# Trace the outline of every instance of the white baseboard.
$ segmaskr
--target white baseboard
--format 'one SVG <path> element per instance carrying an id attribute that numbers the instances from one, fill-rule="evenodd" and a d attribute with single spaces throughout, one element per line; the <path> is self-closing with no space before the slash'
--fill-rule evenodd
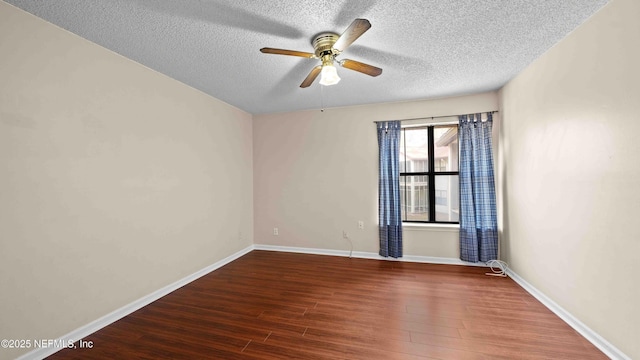
<path id="1" fill-rule="evenodd" d="M 195 280 L 219 268 L 252 251 L 255 246 L 249 246 L 209 266 L 183 278 L 152 293 L 143 297 L 112 312 L 59 338 L 60 343 L 66 344 L 68 340 L 78 341 L 88 336 L 114 322 L 157 300 L 166 295 Z M 38 359 L 42 359 L 53 354 L 62 348 L 49 347 L 36 349 L 21 356 L 16 360 Z"/>
<path id="2" fill-rule="evenodd" d="M 579 333 L 611 359 L 630 360 L 632 359 L 626 355 L 590 328 L 576 318 L 570 313 L 526 281 L 511 269 L 507 269 L 507 274 L 518 284 L 554 313 Z"/>
<path id="3" fill-rule="evenodd" d="M 378 253 L 368 252 L 361 252 L 355 251 L 351 253 L 351 257 L 358 258 L 394 261 L 414 262 L 423 263 L 474 266 L 486 267 L 486 264 L 482 263 L 473 263 L 467 262 L 454 258 L 432 257 L 425 256 L 407 255 L 397 259 L 393 258 L 380 256 Z M 302 253 L 320 255 L 325 255 L 346 257 L 350 257 L 350 251 L 346 250 L 321 249 L 313 248 L 294 247 L 270 245 L 263 245 L 258 244 L 254 245 L 254 250 L 263 250 L 285 252 Z"/>

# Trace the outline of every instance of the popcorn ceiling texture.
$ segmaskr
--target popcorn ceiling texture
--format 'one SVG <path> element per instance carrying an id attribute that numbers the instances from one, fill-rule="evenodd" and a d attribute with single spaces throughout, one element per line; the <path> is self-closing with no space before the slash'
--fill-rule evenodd
<path id="1" fill-rule="evenodd" d="M 60 0 L 53 1 L 5 0 L 9 3 L 113 51 L 253 114 L 258 114 L 386 102 L 405 101 L 468 94 L 498 89 L 608 2 L 604 0 L 411 0 L 404 1 L 294 0 L 267 1 L 239 0 Z M 319 60 L 259 53 L 262 46 L 313 52 L 310 42 L 315 34 L 326 31 L 341 33 L 356 18 L 367 18 L 373 26 L 338 58 L 364 62 L 383 68 L 383 74 L 375 78 L 342 68 L 337 68 L 342 81 L 335 86 L 321 87 L 317 80 L 310 88 L 302 89 L 298 86 Z"/>

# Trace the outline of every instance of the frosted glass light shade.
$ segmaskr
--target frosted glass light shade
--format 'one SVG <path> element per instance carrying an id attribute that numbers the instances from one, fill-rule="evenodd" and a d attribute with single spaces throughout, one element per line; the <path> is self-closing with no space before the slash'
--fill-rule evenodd
<path id="1" fill-rule="evenodd" d="M 326 86 L 333 85 L 337 84 L 340 80 L 340 78 L 337 73 L 337 69 L 332 65 L 324 65 L 321 71 L 321 75 L 320 84 Z"/>

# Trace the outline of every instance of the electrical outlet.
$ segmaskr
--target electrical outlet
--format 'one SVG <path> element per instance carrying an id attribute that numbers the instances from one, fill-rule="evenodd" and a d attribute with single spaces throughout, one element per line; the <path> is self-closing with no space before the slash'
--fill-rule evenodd
<path id="1" fill-rule="evenodd" d="M 358 221 L 358 229 L 362 229 L 360 230 L 364 229 L 364 222 L 362 221 Z"/>
<path id="2" fill-rule="evenodd" d="M 343 230 L 343 237 L 344 239 L 348 239 L 348 237 L 349 237 L 347 232 Z"/>
<path id="3" fill-rule="evenodd" d="M 278 234 L 279 236 L 279 231 L 277 227 L 274 227 L 273 230 L 273 235 L 277 236 Z"/>

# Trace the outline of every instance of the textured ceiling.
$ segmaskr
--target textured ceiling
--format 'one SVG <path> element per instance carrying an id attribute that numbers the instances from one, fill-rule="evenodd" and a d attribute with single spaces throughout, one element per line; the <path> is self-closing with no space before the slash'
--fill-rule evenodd
<path id="1" fill-rule="evenodd" d="M 109 49 L 253 114 L 257 114 L 385 102 L 403 101 L 468 94 L 498 89 L 604 5 L 608 0 L 408 0 L 403 1 L 365 0 L 282 0 L 276 1 L 230 0 L 7 0 L 5 1 Z M 375 78 L 343 68 L 337 68 L 342 80 L 338 85 L 324 87 L 315 82 L 310 88 L 302 89 L 298 86 L 319 60 L 259 53 L 261 47 L 270 47 L 313 52 L 310 42 L 315 34 L 326 31 L 342 33 L 355 18 L 367 18 L 373 26 L 339 57 L 360 61 L 383 68 L 383 73 Z"/>

